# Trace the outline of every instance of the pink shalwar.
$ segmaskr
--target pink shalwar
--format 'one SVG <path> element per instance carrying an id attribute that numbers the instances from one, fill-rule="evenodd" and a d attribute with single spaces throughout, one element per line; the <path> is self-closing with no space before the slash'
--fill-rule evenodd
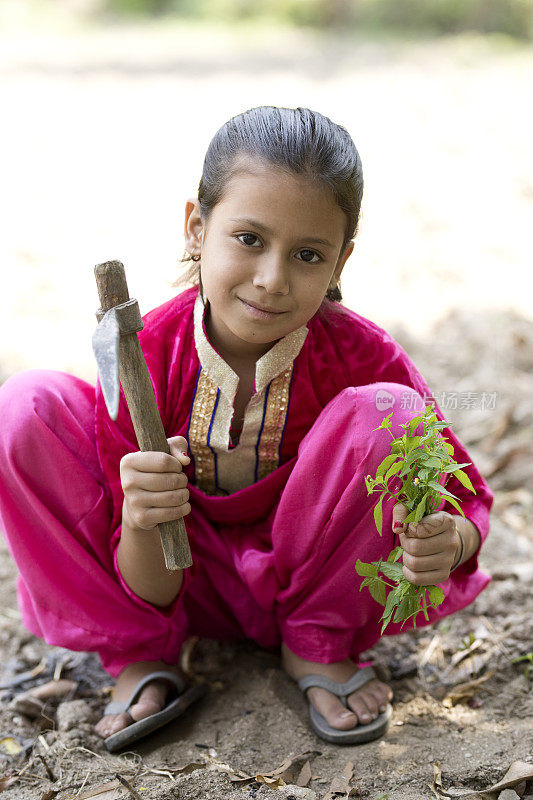
<path id="1" fill-rule="evenodd" d="M 123 581 L 115 561 L 120 534 L 121 491 L 117 465 L 125 452 L 137 449 L 123 403 L 116 424 L 109 420 L 98 389 L 67 373 L 32 370 L 14 375 L 0 390 L 2 421 L 1 444 L 0 521 L 19 571 L 18 596 L 25 627 L 51 644 L 98 653 L 106 670 L 114 677 L 129 663 L 142 660 L 177 662 L 183 640 L 193 635 L 217 639 L 251 638 L 264 648 L 278 648 L 283 640 L 295 654 L 312 661 L 328 663 L 356 657 L 379 639 L 382 608 L 371 597 L 354 570 L 357 557 L 369 562 L 385 556 L 398 541 L 392 532 L 392 501 L 384 506 L 383 537 L 376 532 L 372 511 L 378 495 L 367 496 L 364 480 L 390 452 L 390 434 L 374 430 L 393 408 L 393 434 L 401 435 L 400 425 L 415 416 L 428 401 L 425 383 L 402 349 L 384 331 L 358 315 L 342 310 L 339 323 L 314 318 L 308 323 L 309 334 L 289 370 L 290 392 L 274 391 L 276 377 L 266 385 L 257 450 L 256 481 L 228 494 L 220 485 L 216 448 L 210 438 L 222 400 L 206 410 L 210 376 L 204 362 L 199 359 L 191 324 L 196 291 L 189 290 L 147 316 L 141 337 L 167 436 L 186 435 L 194 458 L 188 472 L 192 511 L 185 519 L 194 563 L 185 573 L 181 593 L 168 608 L 157 608 L 137 597 Z M 477 553 L 454 571 L 443 585 L 446 601 L 430 615 L 430 623 L 470 604 L 491 579 L 477 568 Z M 484 540 L 488 532 L 491 492 L 473 464 L 467 471 L 478 494 L 466 493 L 458 482 L 448 484 Z M 206 384 L 201 407 L 210 420 L 204 451 L 192 419 L 203 380 Z M 364 370 L 356 374 L 353 339 L 338 334 L 339 324 L 354 332 L 364 355 Z M 442 432 L 453 443 L 457 462 L 471 459 L 449 428 Z M 283 409 L 282 424 L 267 427 L 271 402 Z M 313 390 L 313 367 L 332 378 Z M 380 380 L 358 383 L 367 366 Z M 212 493 L 200 488 L 200 462 Z M 380 341 L 389 356 L 378 370 Z M 180 386 L 173 387 L 172 373 L 177 362 Z M 334 339 L 338 364 L 326 349 Z M 391 624 L 386 634 L 399 633 L 400 624 Z M 378 395 L 391 405 L 386 410 L 376 401 Z M 174 403 L 173 391 L 185 401 Z M 271 459 L 266 470 L 261 458 Z M 443 501 L 440 507 L 454 513 Z"/>

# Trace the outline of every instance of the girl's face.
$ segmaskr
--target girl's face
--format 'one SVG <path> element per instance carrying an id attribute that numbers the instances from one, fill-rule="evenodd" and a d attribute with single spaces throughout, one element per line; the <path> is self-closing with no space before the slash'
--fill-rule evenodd
<path id="1" fill-rule="evenodd" d="M 330 285 L 334 286 L 353 247 L 352 242 L 342 251 L 346 218 L 329 190 L 307 179 L 249 159 L 243 160 L 241 169 L 233 175 L 207 222 L 201 220 L 198 200 L 190 200 L 186 207 L 185 235 L 187 251 L 201 254 L 201 279 L 210 310 L 206 318 L 207 333 L 213 345 L 225 360 L 256 362 L 278 340 L 308 322 L 318 309 Z"/>

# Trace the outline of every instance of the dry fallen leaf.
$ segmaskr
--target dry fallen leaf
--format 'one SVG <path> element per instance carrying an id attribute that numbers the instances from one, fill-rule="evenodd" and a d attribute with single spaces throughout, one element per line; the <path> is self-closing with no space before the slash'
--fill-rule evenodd
<path id="1" fill-rule="evenodd" d="M 49 789 L 51 790 L 47 790 L 40 796 L 39 800 L 52 800 L 56 797 L 59 792 L 59 790 Z"/>
<path id="2" fill-rule="evenodd" d="M 7 774 L 1 777 L 0 778 L 0 793 L 5 789 L 12 784 L 17 781 L 18 777 L 18 773 L 16 774 Z"/>
<path id="3" fill-rule="evenodd" d="M 279 776 L 275 777 L 264 776 L 260 774 L 255 775 L 255 780 L 259 783 L 263 783 L 272 789 L 277 789 L 283 786 L 287 785 L 283 779 Z"/>
<path id="4" fill-rule="evenodd" d="M 229 777 L 233 783 L 254 780 L 260 783 L 266 783 L 272 788 L 277 788 L 286 784 L 294 782 L 297 775 L 301 774 L 299 767 L 302 760 L 314 755 L 319 754 L 319 751 L 306 751 L 291 757 L 286 758 L 280 766 L 270 771 L 262 771 L 254 775 L 248 775 L 242 772 L 233 770 Z M 274 785 L 279 778 L 282 782 Z"/>
<path id="5" fill-rule="evenodd" d="M 303 787 L 306 787 L 310 780 L 312 775 L 311 771 L 310 762 L 307 760 L 301 769 L 296 781 L 296 785 Z"/>
<path id="6" fill-rule="evenodd" d="M 123 788 L 118 780 L 112 780 L 105 783 L 89 787 L 80 793 L 66 797 L 65 800 L 90 800 L 95 797 L 98 800 L 119 800 L 121 795 L 117 794 L 117 790 L 121 791 Z"/>
<path id="7" fill-rule="evenodd" d="M 9 709 L 25 716 L 32 720 L 41 717 L 44 707 L 44 703 L 36 699 L 25 694 L 21 694 L 12 699 L 8 705 Z"/>
<path id="8" fill-rule="evenodd" d="M 76 690 L 78 686 L 78 682 L 67 679 L 59 679 L 50 681 L 33 688 L 24 693 L 27 696 L 40 700 L 46 700 L 63 698 Z"/>
<path id="9" fill-rule="evenodd" d="M 432 784 L 428 784 L 438 800 L 449 800 L 449 798 L 460 798 L 460 800 L 497 800 L 499 794 L 502 790 L 515 787 L 524 782 L 533 778 L 533 764 L 520 761 L 515 761 L 510 766 L 502 780 L 486 789 L 475 791 L 471 789 L 463 789 L 451 787 L 444 789 L 442 783 L 442 774 L 439 764 L 434 763 L 434 779 Z"/>
<path id="10" fill-rule="evenodd" d="M 485 682 L 495 674 L 495 670 L 489 672 L 485 675 L 475 680 L 460 684 L 458 684 L 446 695 L 442 701 L 442 705 L 447 708 L 452 708 L 456 703 L 466 699 L 469 699 L 475 695 L 479 685 Z"/>
<path id="11" fill-rule="evenodd" d="M 486 790 L 483 793 L 499 792 L 507 788 L 512 788 L 524 781 L 533 779 L 533 764 L 521 761 L 514 761 L 510 766 L 503 779 Z"/>
<path id="12" fill-rule="evenodd" d="M 347 762 L 343 770 L 342 776 L 336 776 L 331 783 L 328 791 L 321 800 L 344 800 L 344 798 L 356 797 L 360 796 L 359 788 L 350 787 L 350 783 L 353 777 L 354 766 L 353 762 Z"/>

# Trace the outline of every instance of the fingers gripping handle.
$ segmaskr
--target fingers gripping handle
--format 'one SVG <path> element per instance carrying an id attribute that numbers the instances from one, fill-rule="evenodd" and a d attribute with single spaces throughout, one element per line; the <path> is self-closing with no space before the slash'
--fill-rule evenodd
<path id="1" fill-rule="evenodd" d="M 119 344 L 119 378 L 122 385 L 140 450 L 151 451 L 170 452 L 166 436 L 159 413 L 151 380 L 136 332 L 128 333 L 121 333 Z M 96 265 L 95 274 L 101 307 L 104 313 L 114 306 L 124 304 L 130 299 L 123 264 L 117 260 Z M 183 519 L 159 524 L 159 528 L 166 566 L 170 570 L 186 568 L 192 565 L 192 558 Z"/>

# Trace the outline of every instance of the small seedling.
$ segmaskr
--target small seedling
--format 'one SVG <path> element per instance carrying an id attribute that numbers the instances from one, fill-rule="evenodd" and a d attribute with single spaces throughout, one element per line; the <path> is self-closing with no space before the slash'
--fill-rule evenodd
<path id="1" fill-rule="evenodd" d="M 527 661 L 528 662 L 524 674 L 527 680 L 533 679 L 533 652 L 529 652 L 521 656 L 511 660 L 511 663 L 515 663 Z"/>
<path id="2" fill-rule="evenodd" d="M 471 632 L 468 636 L 463 639 L 458 647 L 458 651 L 468 650 L 476 640 L 476 635 Z"/>
<path id="3" fill-rule="evenodd" d="M 380 497 L 374 509 L 374 518 L 377 530 L 382 536 L 383 510 L 383 500 L 391 499 L 406 506 L 410 511 L 404 522 L 417 524 L 426 516 L 434 512 L 444 498 L 464 517 L 457 497 L 444 487 L 452 474 L 469 490 L 476 493 L 469 478 L 462 468 L 469 466 L 471 462 L 459 464 L 453 460 L 454 448 L 439 431 L 449 426 L 448 421 L 439 421 L 432 404 L 425 408 L 424 412 L 401 426 L 405 433 L 396 439 L 390 430 L 392 413 L 385 417 L 377 430 L 388 430 L 392 438 L 391 452 L 378 467 L 374 479 L 369 474 L 364 478 L 368 494 L 380 492 Z M 373 598 L 384 607 L 381 635 L 391 621 L 404 623 L 412 617 L 415 628 L 417 616 L 421 611 L 429 622 L 428 608 L 435 608 L 444 601 L 444 592 L 439 586 L 418 586 L 409 582 L 403 575 L 403 568 L 400 562 L 404 549 L 399 546 L 393 549 L 385 561 L 365 563 L 358 559 L 356 563 L 356 572 L 364 578 L 359 589 L 367 586 Z M 402 484 L 397 491 L 390 490 L 389 483 L 396 476 L 402 479 Z M 424 429 L 421 435 L 413 434 L 421 423 Z M 439 482 L 446 475 L 444 483 Z"/>

